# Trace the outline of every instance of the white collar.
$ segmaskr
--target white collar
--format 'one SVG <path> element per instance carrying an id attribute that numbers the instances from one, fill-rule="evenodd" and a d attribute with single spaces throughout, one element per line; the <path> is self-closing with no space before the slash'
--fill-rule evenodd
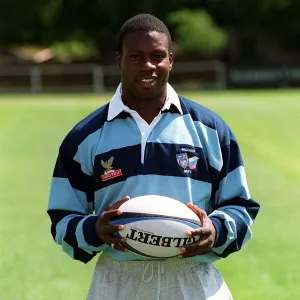
<path id="1" fill-rule="evenodd" d="M 123 103 L 122 98 L 121 92 L 122 88 L 121 83 L 120 83 L 114 95 L 111 99 L 109 103 L 109 106 L 107 120 L 110 121 L 113 119 L 123 111 L 129 112 L 133 111 Z M 170 109 L 171 104 L 174 104 L 180 113 L 181 114 L 183 114 L 178 94 L 175 91 L 169 83 L 167 85 L 167 95 L 166 100 L 162 109 L 163 110 Z"/>

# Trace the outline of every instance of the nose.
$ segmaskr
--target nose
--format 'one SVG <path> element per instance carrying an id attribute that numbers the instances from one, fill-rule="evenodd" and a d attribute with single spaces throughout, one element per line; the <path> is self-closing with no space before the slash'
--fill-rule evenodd
<path id="1" fill-rule="evenodd" d="M 149 60 L 145 60 L 142 65 L 142 70 L 147 70 L 147 71 L 151 70 L 155 70 L 156 69 L 156 65 L 154 64 Z"/>

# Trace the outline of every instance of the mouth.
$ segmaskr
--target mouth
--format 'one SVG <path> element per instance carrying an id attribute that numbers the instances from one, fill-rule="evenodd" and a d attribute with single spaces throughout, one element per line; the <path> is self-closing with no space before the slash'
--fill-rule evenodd
<path id="1" fill-rule="evenodd" d="M 144 78 L 140 80 L 141 82 L 145 83 L 149 83 L 153 82 L 156 78 Z"/>
<path id="2" fill-rule="evenodd" d="M 136 81 L 139 83 L 144 87 L 146 88 L 150 88 L 153 87 L 157 79 L 157 77 L 143 77 L 145 78 L 140 78 Z"/>

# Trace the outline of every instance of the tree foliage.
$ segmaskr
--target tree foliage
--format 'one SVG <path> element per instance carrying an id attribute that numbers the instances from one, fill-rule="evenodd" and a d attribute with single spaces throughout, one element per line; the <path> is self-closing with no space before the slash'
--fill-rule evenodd
<path id="1" fill-rule="evenodd" d="M 245 1 L 239 0 L 154 0 L 149 1 L 133 0 L 129 1 L 111 0 L 107 1 L 99 0 L 0 0 L 0 46 L 27 44 L 41 45 L 47 47 L 55 44 L 60 50 L 64 43 L 73 43 L 72 48 L 85 49 L 78 44 L 84 44 L 97 50 L 97 55 L 102 63 L 111 62 L 116 48 L 116 36 L 120 27 L 126 19 L 138 13 L 144 12 L 153 14 L 165 21 L 170 20 L 171 28 L 184 50 L 206 52 L 216 52 L 223 48 L 227 39 L 225 31 L 229 30 L 233 32 L 247 31 L 253 33 L 247 42 L 253 45 L 256 32 L 262 32 L 279 42 L 296 48 L 300 46 L 299 34 L 300 30 L 300 1 L 292 0 L 249 0 Z M 193 9 L 189 12 L 185 9 Z M 171 13 L 169 18 L 166 17 Z"/>
<path id="2" fill-rule="evenodd" d="M 175 26 L 175 38 L 176 40 L 185 52 L 195 52 L 207 54 L 211 54 L 216 53 L 222 50 L 226 47 L 227 41 L 227 35 L 225 31 L 217 27 L 212 18 L 206 11 L 202 10 L 190 11 L 192 10 L 181 10 L 170 13 L 167 19 L 171 25 Z"/>

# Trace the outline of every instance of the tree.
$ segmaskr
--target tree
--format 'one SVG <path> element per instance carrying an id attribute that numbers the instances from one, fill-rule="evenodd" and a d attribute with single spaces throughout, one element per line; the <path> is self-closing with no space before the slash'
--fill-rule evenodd
<path id="1" fill-rule="evenodd" d="M 225 31 L 217 27 L 214 22 L 212 18 L 206 11 L 202 10 L 191 11 L 189 10 L 181 10 L 170 13 L 167 19 L 171 25 L 175 26 L 174 30 L 175 34 L 175 39 L 179 44 L 183 51 L 188 52 L 206 54 L 214 54 L 219 52 L 225 48 L 227 44 L 227 35 Z"/>

